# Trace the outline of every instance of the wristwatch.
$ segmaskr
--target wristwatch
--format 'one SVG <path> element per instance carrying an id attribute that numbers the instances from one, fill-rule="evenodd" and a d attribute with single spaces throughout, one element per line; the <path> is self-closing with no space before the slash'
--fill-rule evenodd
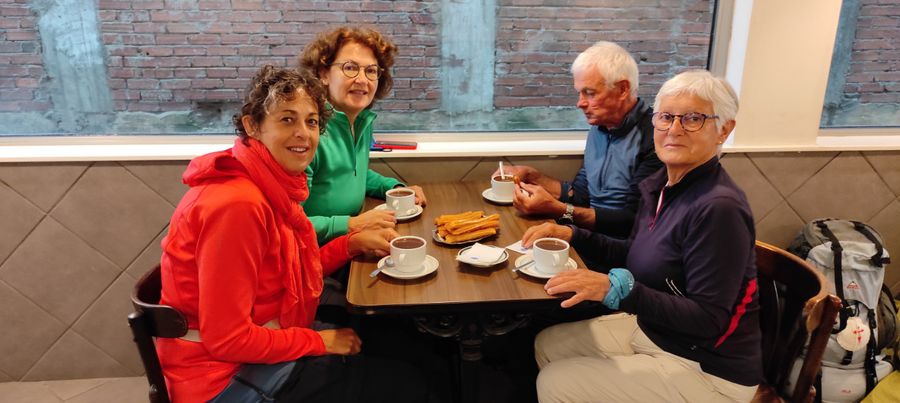
<path id="1" fill-rule="evenodd" d="M 566 203 L 566 208 L 565 212 L 558 220 L 559 223 L 564 224 L 574 224 L 574 207 L 571 203 Z"/>

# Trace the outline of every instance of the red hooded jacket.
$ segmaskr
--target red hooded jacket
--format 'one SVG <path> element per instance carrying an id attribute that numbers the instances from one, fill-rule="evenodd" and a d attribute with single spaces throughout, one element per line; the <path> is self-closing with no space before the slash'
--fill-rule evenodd
<path id="1" fill-rule="evenodd" d="M 305 323 L 295 327 L 272 329 L 261 325 L 278 319 L 283 295 L 281 247 L 274 210 L 262 192 L 228 150 L 202 156 L 193 160 L 184 175 L 185 183 L 193 184 L 174 211 L 167 236 L 162 241 L 163 254 L 161 260 L 162 288 L 161 303 L 175 307 L 187 318 L 189 329 L 199 329 L 201 343 L 179 339 L 157 339 L 157 349 L 173 401 L 197 402 L 209 400 L 223 390 L 242 363 L 275 363 L 293 360 L 303 356 L 325 354 L 325 346 L 319 334 L 308 328 L 314 316 L 317 297 L 304 290 L 300 297 L 313 312 L 302 312 Z M 349 261 L 347 235 L 328 242 L 320 251 L 323 274 L 328 275 Z"/>

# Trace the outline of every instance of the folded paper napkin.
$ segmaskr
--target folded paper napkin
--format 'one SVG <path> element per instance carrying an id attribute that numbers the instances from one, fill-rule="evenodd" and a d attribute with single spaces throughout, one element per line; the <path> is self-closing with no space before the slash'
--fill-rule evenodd
<path id="1" fill-rule="evenodd" d="M 530 248 L 526 248 L 522 246 L 522 241 L 520 240 L 516 242 L 507 246 L 506 248 L 519 253 L 524 254 L 530 254 L 532 249 Z"/>
<path id="2" fill-rule="evenodd" d="M 475 243 L 471 248 L 461 255 L 461 258 L 466 261 L 484 264 L 498 261 L 501 257 L 505 249 L 502 248 Z"/>

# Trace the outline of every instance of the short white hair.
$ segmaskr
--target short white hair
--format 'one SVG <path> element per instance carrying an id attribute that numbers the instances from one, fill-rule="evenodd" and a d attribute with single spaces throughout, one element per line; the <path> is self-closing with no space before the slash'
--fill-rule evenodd
<path id="1" fill-rule="evenodd" d="M 723 78 L 712 75 L 708 70 L 689 70 L 676 75 L 664 83 L 657 94 L 653 107 L 654 112 L 659 109 L 661 98 L 682 95 L 694 95 L 711 103 L 713 108 L 713 113 L 720 117 L 715 120 L 717 129 L 721 129 L 723 122 L 734 120 L 738 111 L 738 98 L 732 86 Z"/>
<path id="2" fill-rule="evenodd" d="M 629 82 L 631 95 L 636 98 L 639 81 L 639 77 L 637 63 L 628 51 L 614 43 L 606 41 L 599 41 L 578 55 L 572 64 L 571 71 L 573 76 L 590 68 L 597 69 L 606 82 L 607 88 L 612 88 L 616 82 L 624 80 Z"/>

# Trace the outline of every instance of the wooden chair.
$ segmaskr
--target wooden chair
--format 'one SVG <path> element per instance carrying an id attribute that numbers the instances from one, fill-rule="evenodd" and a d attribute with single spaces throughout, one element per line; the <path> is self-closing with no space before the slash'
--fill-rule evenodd
<path id="1" fill-rule="evenodd" d="M 753 402 L 811 402 L 815 396 L 814 381 L 821 368 L 821 360 L 840 306 L 840 300 L 827 292 L 828 288 L 825 277 L 802 259 L 775 246 L 757 241 L 756 246 L 761 325 L 763 340 L 763 363 L 765 383 L 760 385 Z M 796 359 L 800 356 L 806 341 L 810 341 L 793 391 L 788 398 L 780 393 L 784 388 Z"/>
<path id="2" fill-rule="evenodd" d="M 149 386 L 149 398 L 151 403 L 170 403 L 165 381 L 155 347 L 154 337 L 176 338 L 184 336 L 187 332 L 187 322 L 183 315 L 173 307 L 158 304 L 160 300 L 161 286 L 161 277 L 159 264 L 137 281 L 133 290 L 131 300 L 136 311 L 128 315 L 128 321 L 144 367 Z"/>

